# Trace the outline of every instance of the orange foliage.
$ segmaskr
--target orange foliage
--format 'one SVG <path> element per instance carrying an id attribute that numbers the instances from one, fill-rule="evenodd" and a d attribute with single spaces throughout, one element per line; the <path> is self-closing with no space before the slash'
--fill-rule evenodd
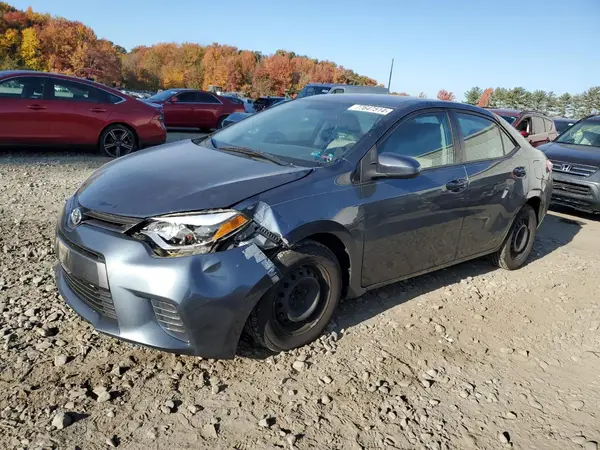
<path id="1" fill-rule="evenodd" d="M 488 107 L 490 102 L 491 95 L 493 94 L 494 89 L 492 88 L 486 88 L 478 101 L 477 106 L 484 107 Z"/>
<path id="2" fill-rule="evenodd" d="M 310 82 L 376 85 L 376 81 L 328 61 L 320 61 L 279 49 L 273 56 L 216 43 L 206 47 L 191 43 L 161 43 L 148 47 L 137 47 L 128 52 L 121 47 L 103 39 L 99 39 L 92 29 L 81 23 L 34 12 L 31 8 L 21 11 L 0 1 L 0 70 L 25 67 L 68 74 L 83 77 L 90 77 L 107 84 L 117 83 L 132 88 L 155 90 L 176 87 L 206 88 L 210 85 L 222 86 L 225 90 L 257 95 L 281 95 L 299 90 Z"/>
<path id="3" fill-rule="evenodd" d="M 448 101 L 452 101 L 455 100 L 455 97 L 453 93 L 442 89 L 438 92 L 437 97 L 440 100 Z"/>

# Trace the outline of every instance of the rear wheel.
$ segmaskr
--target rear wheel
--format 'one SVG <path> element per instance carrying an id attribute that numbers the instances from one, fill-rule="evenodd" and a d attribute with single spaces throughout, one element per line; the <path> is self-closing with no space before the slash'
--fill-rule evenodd
<path id="1" fill-rule="evenodd" d="M 524 205 L 518 214 L 504 243 L 500 250 L 492 255 L 494 263 L 499 267 L 509 270 L 514 270 L 520 268 L 526 261 L 532 251 L 537 229 L 537 218 L 534 209 L 528 205 Z"/>
<path id="2" fill-rule="evenodd" d="M 273 259 L 284 277 L 268 291 L 252 312 L 248 321 L 248 327 L 255 340 L 261 345 L 273 351 L 280 352 L 303 346 L 317 339 L 323 332 L 332 318 L 340 299 L 342 283 L 340 266 L 334 254 L 326 247 L 316 242 L 307 240 L 292 249 L 281 252 Z"/>
<path id="3" fill-rule="evenodd" d="M 105 129 L 100 138 L 99 143 L 99 149 L 104 155 L 115 158 L 129 154 L 137 149 L 137 140 L 133 131 L 127 127 L 122 125 L 112 125 Z"/>

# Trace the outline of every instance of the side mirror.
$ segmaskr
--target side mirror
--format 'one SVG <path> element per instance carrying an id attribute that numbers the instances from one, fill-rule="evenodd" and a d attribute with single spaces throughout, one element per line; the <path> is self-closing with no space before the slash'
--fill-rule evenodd
<path id="1" fill-rule="evenodd" d="M 523 130 L 519 132 L 521 133 L 520 134 L 525 138 L 529 137 L 529 133 L 527 131 Z"/>
<path id="2" fill-rule="evenodd" d="M 418 175 L 421 171 L 420 163 L 415 159 L 411 157 L 398 155 L 393 153 L 383 153 L 377 156 L 377 170 L 376 177 L 389 178 L 412 178 Z"/>

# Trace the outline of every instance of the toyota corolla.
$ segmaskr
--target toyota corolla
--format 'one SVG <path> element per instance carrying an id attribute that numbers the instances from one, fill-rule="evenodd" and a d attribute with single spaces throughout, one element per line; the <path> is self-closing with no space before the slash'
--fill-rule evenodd
<path id="1" fill-rule="evenodd" d="M 551 163 L 513 128 L 493 113 L 470 105 L 395 96 L 350 94 L 341 96 L 316 96 L 289 102 L 246 119 L 207 137 L 169 144 L 116 160 L 95 171 L 67 202 L 57 226 L 57 284 L 64 300 L 100 332 L 128 341 L 168 351 L 214 358 L 232 358 L 244 328 L 263 346 L 273 351 L 284 351 L 307 344 L 320 336 L 330 321 L 341 298 L 359 296 L 371 289 L 488 254 L 496 265 L 510 270 L 522 267 L 531 252 L 537 228 L 545 216 L 552 187 Z"/>

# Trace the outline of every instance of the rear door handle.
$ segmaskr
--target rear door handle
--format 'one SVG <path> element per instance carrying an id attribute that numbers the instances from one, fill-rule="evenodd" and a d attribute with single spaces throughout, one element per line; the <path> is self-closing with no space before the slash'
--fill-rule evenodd
<path id="1" fill-rule="evenodd" d="M 468 181 L 465 179 L 458 179 L 448 182 L 446 185 L 447 190 L 451 192 L 456 193 L 461 192 L 467 189 L 468 185 Z"/>
<path id="2" fill-rule="evenodd" d="M 91 108 L 90 111 L 96 113 L 101 113 L 106 112 L 106 109 L 98 108 Z"/>
<path id="3" fill-rule="evenodd" d="M 27 105 L 27 108 L 34 110 L 41 110 L 46 109 L 46 107 L 42 105 L 37 104 L 33 104 L 31 105 Z"/>
<path id="4" fill-rule="evenodd" d="M 513 175 L 518 178 L 522 178 L 526 176 L 527 171 L 526 171 L 525 167 L 519 166 L 521 167 L 516 167 L 513 171 Z"/>

